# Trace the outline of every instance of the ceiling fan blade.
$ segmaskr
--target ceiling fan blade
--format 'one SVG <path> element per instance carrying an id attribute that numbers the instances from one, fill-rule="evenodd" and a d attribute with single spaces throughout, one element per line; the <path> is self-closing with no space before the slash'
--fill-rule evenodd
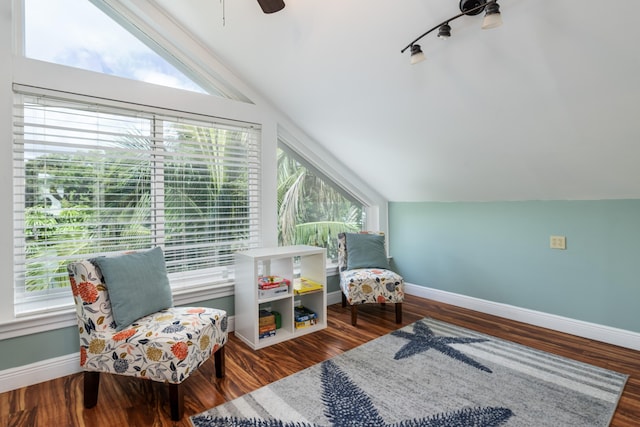
<path id="1" fill-rule="evenodd" d="M 283 0 L 258 0 L 258 2 L 262 8 L 263 12 L 267 14 L 276 12 L 282 10 L 285 6 L 285 4 Z"/>

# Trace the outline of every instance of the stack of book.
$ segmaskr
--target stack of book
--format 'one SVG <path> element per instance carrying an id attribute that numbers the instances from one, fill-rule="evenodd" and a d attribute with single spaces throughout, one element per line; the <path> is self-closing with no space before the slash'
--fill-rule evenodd
<path id="1" fill-rule="evenodd" d="M 260 339 L 277 335 L 276 334 L 276 324 L 275 315 L 271 312 L 267 310 L 259 310 L 259 337 Z"/>
<path id="2" fill-rule="evenodd" d="M 318 314 L 307 308 L 302 306 L 294 307 L 294 316 L 295 328 L 302 328 L 311 326 L 317 324 L 318 320 Z"/>
<path id="3" fill-rule="evenodd" d="M 285 294 L 289 292 L 290 281 L 285 278 L 277 276 L 261 276 L 258 281 L 258 295 L 259 299 L 263 299 Z"/>
<path id="4" fill-rule="evenodd" d="M 319 291 L 323 289 L 323 285 L 308 278 L 301 277 L 294 280 L 294 284 L 293 287 L 294 293 L 299 295 L 314 292 Z"/>

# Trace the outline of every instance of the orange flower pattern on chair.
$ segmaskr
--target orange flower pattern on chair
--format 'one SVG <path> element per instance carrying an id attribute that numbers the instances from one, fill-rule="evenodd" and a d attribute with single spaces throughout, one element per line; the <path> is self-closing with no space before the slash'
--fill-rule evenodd
<path id="1" fill-rule="evenodd" d="M 228 341 L 228 323 L 226 311 L 217 309 L 197 307 L 172 307 L 139 319 L 127 328 L 119 332 L 115 331 L 115 323 L 111 313 L 111 307 L 107 287 L 104 283 L 99 268 L 87 260 L 69 264 L 68 269 L 76 310 L 80 335 L 80 363 L 84 370 L 120 374 L 176 384 L 181 383 L 194 370 L 210 357 L 212 353 Z"/>

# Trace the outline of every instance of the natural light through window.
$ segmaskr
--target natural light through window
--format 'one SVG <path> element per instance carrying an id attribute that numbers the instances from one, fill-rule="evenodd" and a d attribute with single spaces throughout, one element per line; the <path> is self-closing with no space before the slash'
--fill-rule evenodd
<path id="1" fill-rule="evenodd" d="M 303 244 L 327 248 L 327 260 L 330 264 L 337 262 L 337 237 L 340 232 L 359 232 L 365 223 L 365 211 L 364 206 L 298 156 L 284 144 L 280 144 L 277 169 L 278 181 L 278 236 L 280 245 Z"/>
<path id="2" fill-rule="evenodd" d="M 203 93 L 207 92 L 148 46 L 147 46 L 87 0 L 25 0 L 25 56 L 30 58 L 160 85 Z"/>
<path id="3" fill-rule="evenodd" d="M 31 95 L 16 93 L 14 108 L 14 151 L 15 284 L 14 289 L 16 312 L 23 313 L 67 307 L 72 302 L 66 266 L 75 260 L 163 246 L 169 276 L 174 290 L 229 283 L 233 260 L 233 253 L 257 244 L 258 239 L 259 163 L 260 126 L 228 120 L 198 117 L 183 113 L 178 116 L 166 115 L 125 104 L 99 105 L 97 99 L 85 102 L 41 95 Z"/>

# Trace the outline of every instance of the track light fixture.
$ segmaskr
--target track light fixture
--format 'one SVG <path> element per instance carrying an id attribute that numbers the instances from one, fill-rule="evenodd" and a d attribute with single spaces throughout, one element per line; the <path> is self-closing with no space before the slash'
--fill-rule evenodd
<path id="1" fill-rule="evenodd" d="M 422 61 L 426 59 L 424 54 L 422 50 L 421 49 L 420 45 L 416 44 L 412 44 L 411 47 L 411 55 L 410 60 L 411 64 L 415 64 Z"/>
<path id="2" fill-rule="evenodd" d="M 438 38 L 446 39 L 450 37 L 451 37 L 451 28 L 448 24 L 447 22 L 439 27 Z"/>
<path id="3" fill-rule="evenodd" d="M 479 14 L 484 10 L 485 14 L 481 28 L 486 29 L 496 28 L 502 24 L 502 20 L 497 0 L 460 0 L 459 5 L 461 13 L 446 20 L 430 29 L 418 37 L 401 50 L 401 54 L 410 48 L 411 54 L 410 61 L 412 65 L 422 61 L 426 58 L 420 46 L 416 43 L 425 36 L 438 29 L 438 38 L 445 39 L 451 37 L 451 31 L 450 22 L 465 15 L 473 16 Z"/>
<path id="4" fill-rule="evenodd" d="M 485 17 L 483 20 L 482 29 L 490 29 L 495 28 L 502 25 L 502 21 L 501 14 L 499 10 L 499 6 L 496 1 L 491 3 L 487 3 Z"/>

